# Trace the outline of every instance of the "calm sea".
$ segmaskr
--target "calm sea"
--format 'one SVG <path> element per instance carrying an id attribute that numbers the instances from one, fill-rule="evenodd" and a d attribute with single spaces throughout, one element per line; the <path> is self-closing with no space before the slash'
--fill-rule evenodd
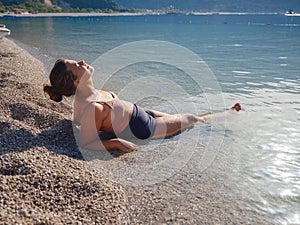
<path id="1" fill-rule="evenodd" d="M 43 60 L 48 71 L 57 57 L 71 58 L 77 60 L 83 59 L 92 64 L 99 56 L 121 45 L 139 41 L 154 40 L 175 44 L 196 54 L 204 60 L 216 78 L 225 103 L 227 107 L 239 100 L 243 105 L 245 110 L 234 118 L 231 118 L 222 137 L 223 142 L 218 157 L 223 157 L 224 163 L 221 167 L 230 174 L 226 180 L 232 193 L 240 203 L 242 210 L 256 211 L 273 223 L 286 224 L 300 224 L 300 31 L 300 17 L 287 17 L 283 15 L 215 15 L 207 16 L 185 15 L 149 15 L 143 16 L 85 17 L 33 18 L 0 18 L 0 23 L 4 23 L 11 31 L 11 37 L 26 45 L 35 55 Z M 119 71 L 116 79 L 106 85 L 118 92 L 127 85 L 131 78 L 151 75 L 172 81 L 187 91 L 190 97 L 183 101 L 201 107 L 201 114 L 211 109 L 203 96 L 208 93 L 198 91 L 198 83 L 185 74 L 183 70 L 162 63 L 152 62 L 144 62 L 129 66 Z M 144 104 L 168 111 L 162 100 L 157 102 L 148 99 Z M 145 91 L 139 84 L 134 92 L 141 93 Z M 164 93 L 172 92 L 172 87 L 166 84 Z M 175 58 L 181 60 L 182 54 L 175 53 Z M 195 131 L 202 131 L 198 126 Z M 127 57 L 135 57 L 129 53 Z M 154 54 L 158 50 L 153 48 Z M 215 166 L 213 161 L 211 167 Z"/>

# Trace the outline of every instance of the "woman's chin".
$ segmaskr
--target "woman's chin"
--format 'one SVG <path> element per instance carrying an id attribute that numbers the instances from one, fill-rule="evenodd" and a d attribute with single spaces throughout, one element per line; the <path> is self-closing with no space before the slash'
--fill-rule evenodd
<path id="1" fill-rule="evenodd" d="M 94 72 L 94 68 L 91 66 L 89 66 L 86 70 L 86 71 L 82 78 L 84 78 L 86 80 L 90 79 L 92 76 Z"/>
<path id="2" fill-rule="evenodd" d="M 87 69 L 90 71 L 91 75 L 94 73 L 94 67 L 93 67 L 89 65 L 89 67 Z"/>

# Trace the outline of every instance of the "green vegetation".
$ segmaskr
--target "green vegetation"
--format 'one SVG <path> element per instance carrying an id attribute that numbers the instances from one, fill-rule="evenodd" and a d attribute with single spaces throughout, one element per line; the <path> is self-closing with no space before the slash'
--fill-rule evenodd
<path id="1" fill-rule="evenodd" d="M 292 9 L 296 12 L 300 11 L 300 0 L 117 0 L 118 4 L 127 8 L 136 8 L 151 9 L 155 10 L 160 9 L 166 9 L 171 6 L 178 10 L 187 11 L 210 11 L 217 12 L 215 11 L 235 12 L 284 12 L 290 9 Z"/>
<path id="2" fill-rule="evenodd" d="M 37 12 L 115 12 L 113 11 L 122 12 L 138 12 L 142 9 L 165 10 L 172 8 L 176 11 L 211 11 L 216 12 L 216 11 L 239 12 L 284 12 L 291 9 L 297 12 L 300 11 L 300 7 L 299 0 L 225 0 L 151 0 L 0 0 L 0 12 L 10 11 L 14 9 L 24 9 L 32 13 Z M 48 1 L 48 5 L 44 3 Z"/>
<path id="3" fill-rule="evenodd" d="M 15 9 L 23 9 L 31 13 L 46 12 L 112 12 L 116 11 L 121 12 L 127 11 L 125 8 L 121 7 L 113 0 L 57 0 L 47 1 L 51 3 L 45 4 L 45 0 L 0 0 L 0 12 L 12 11 Z"/>
<path id="4" fill-rule="evenodd" d="M 3 12 L 8 11 L 12 11 L 15 9 L 22 9 L 27 10 L 27 11 L 32 13 L 37 12 L 58 12 L 62 10 L 57 7 L 48 7 L 43 3 L 39 1 L 2 1 L 0 7 L 0 11 Z M 7 2 L 11 3 L 9 4 L 5 3 Z"/>

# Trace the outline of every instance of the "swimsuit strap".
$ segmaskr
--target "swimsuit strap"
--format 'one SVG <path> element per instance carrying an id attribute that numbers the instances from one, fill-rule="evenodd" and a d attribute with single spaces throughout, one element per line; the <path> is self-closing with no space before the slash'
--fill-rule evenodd
<path id="1" fill-rule="evenodd" d="M 107 105 L 109 108 L 113 109 L 113 106 L 114 100 L 110 101 L 104 102 L 102 102 L 97 101 L 95 102 L 103 105 Z"/>
<path id="2" fill-rule="evenodd" d="M 112 92 L 104 90 L 101 91 L 103 91 L 111 94 L 114 99 L 109 101 L 95 101 L 98 103 L 104 105 L 106 105 L 112 109 L 113 109 L 113 105 L 116 98 L 115 94 Z"/>
<path id="3" fill-rule="evenodd" d="M 113 92 L 105 90 L 101 90 L 110 94 L 111 94 L 114 99 L 116 98 L 115 94 Z"/>

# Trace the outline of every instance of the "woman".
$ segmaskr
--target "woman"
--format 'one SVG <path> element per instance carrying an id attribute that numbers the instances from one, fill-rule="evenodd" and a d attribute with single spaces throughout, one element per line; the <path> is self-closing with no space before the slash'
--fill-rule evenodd
<path id="1" fill-rule="evenodd" d="M 136 145 L 121 137 L 135 137 L 139 139 L 153 139 L 169 137 L 200 122 L 206 122 L 204 121 L 223 115 L 217 114 L 206 115 L 198 117 L 190 114 L 177 114 L 171 115 L 153 110 L 147 111 L 136 105 L 126 101 L 120 100 L 114 93 L 95 89 L 91 77 L 94 69 L 83 61 L 77 62 L 73 60 L 58 59 L 50 73 L 50 79 L 51 85 L 45 85 L 44 90 L 50 97 L 53 101 L 60 102 L 64 96 L 69 97 L 75 95 L 74 104 L 74 111 L 73 122 L 80 124 L 79 143 L 80 146 L 91 150 L 107 150 L 118 149 L 124 152 L 130 152 L 136 150 Z M 99 140 L 99 133 L 104 134 L 109 134 L 111 138 L 104 140 Z M 241 111 L 241 105 L 238 103 L 229 110 L 234 111 Z"/>

